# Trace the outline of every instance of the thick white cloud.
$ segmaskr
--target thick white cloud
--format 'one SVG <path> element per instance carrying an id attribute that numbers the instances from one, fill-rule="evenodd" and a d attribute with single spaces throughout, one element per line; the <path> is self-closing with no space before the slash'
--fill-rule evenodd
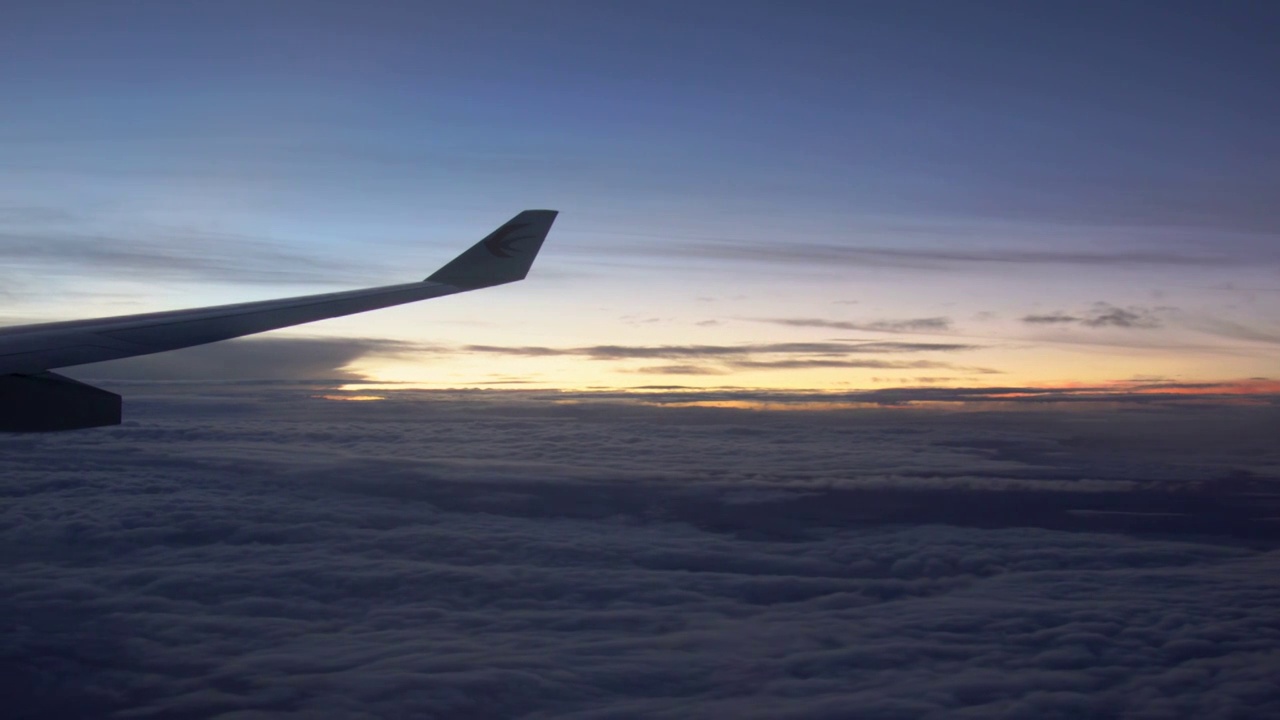
<path id="1" fill-rule="evenodd" d="M 22 717 L 617 718 L 1087 718 L 1262 717 L 1280 713 L 1277 552 L 1265 537 L 1246 544 L 1224 536 L 1160 537 L 1022 527 L 981 528 L 982 517 L 955 513 L 956 525 L 883 523 L 889 508 L 855 507 L 860 483 L 929 478 L 914 500 L 926 505 L 957 486 L 1054 487 L 1024 497 L 1078 502 L 1081 479 L 1117 491 L 1161 479 L 1177 484 L 1269 460 L 1223 441 L 1186 466 L 1156 447 L 1137 447 L 1141 428 L 1094 416 L 944 416 L 885 411 L 834 415 L 758 413 L 531 402 L 509 393 L 442 393 L 368 404 L 322 402 L 301 389 L 130 388 L 139 405 L 120 429 L 0 438 L 4 570 L 0 598 L 0 687 Z M 1175 430 L 1180 424 L 1162 416 L 1146 421 Z M 971 491 L 963 497 L 1002 497 L 993 491 Z"/>

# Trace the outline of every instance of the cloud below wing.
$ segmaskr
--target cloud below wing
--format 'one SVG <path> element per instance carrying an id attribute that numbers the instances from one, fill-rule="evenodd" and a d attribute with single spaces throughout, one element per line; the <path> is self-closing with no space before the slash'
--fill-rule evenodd
<path id="1" fill-rule="evenodd" d="M 267 380 L 313 382 L 318 381 L 351 382 L 365 380 L 364 376 L 347 369 L 357 360 L 374 355 L 388 356 L 412 352 L 420 348 L 412 344 L 392 340 L 365 338 L 331 338 L 275 336 L 263 338 L 239 339 L 102 363 L 82 365 L 66 371 L 68 375 L 92 380 L 143 381 L 236 381 Z"/>
<path id="2" fill-rule="evenodd" d="M 0 641 L 5 696 L 42 718 L 124 711 L 170 717 L 229 715 L 528 717 L 842 717 L 851 706 L 872 719 L 926 715 L 1098 717 L 1159 711 L 1173 716 L 1276 713 L 1274 608 L 1280 597 L 1269 540 L 1246 545 L 1209 533 L 1184 538 L 1115 531 L 1125 514 L 1073 515 L 1065 510 L 1139 493 L 1140 507 L 1218 477 L 1218 494 L 1252 489 L 1277 459 L 1255 408 L 1210 410 L 1204 418 L 1158 412 L 1075 414 L 747 413 L 716 409 L 555 403 L 524 393 L 392 393 L 384 403 L 331 403 L 304 388 L 215 384 L 195 391 L 154 385 L 134 421 L 106 432 L 3 438 L 5 509 L 0 522 L 6 552 L 0 610 L 13 627 Z M 1060 529 L 1026 526 L 1034 508 L 1053 508 L 1077 525 Z M 977 512 L 1017 493 L 1007 524 L 992 524 Z M 951 516 L 920 524 L 925 508 L 944 508 Z"/>

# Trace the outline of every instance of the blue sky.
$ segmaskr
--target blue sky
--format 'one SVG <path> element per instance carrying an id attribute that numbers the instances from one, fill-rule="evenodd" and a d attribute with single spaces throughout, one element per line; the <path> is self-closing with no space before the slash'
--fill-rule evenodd
<path id="1" fill-rule="evenodd" d="M 540 3 L 49 3 L 11 10 L 0 40 L 0 243 L 7 320 L 136 312 L 419 278 L 523 207 L 553 207 L 563 212 L 530 281 L 518 286 L 304 328 L 294 333 L 431 344 L 430 352 L 364 356 L 353 366 L 370 379 L 452 386 L 515 380 L 556 387 L 626 387 L 651 383 L 819 389 L 951 385 L 1238 381 L 1274 375 L 1280 343 L 1280 217 L 1273 200 L 1280 183 L 1280 96 L 1274 88 L 1276 10 L 1249 3 Z M 872 368 L 858 352 L 812 352 L 783 344 L 905 340 L 966 348 L 883 353 Z M 606 344 L 642 348 L 621 358 L 569 352 Z M 655 359 L 654 347 L 682 347 Z M 531 356 L 531 345 L 560 353 Z"/>

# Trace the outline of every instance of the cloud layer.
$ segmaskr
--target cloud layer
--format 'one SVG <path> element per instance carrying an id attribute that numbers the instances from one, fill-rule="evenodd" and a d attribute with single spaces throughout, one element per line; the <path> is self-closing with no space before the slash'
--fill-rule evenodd
<path id="1" fill-rule="evenodd" d="M 126 717 L 826 718 L 1259 717 L 1279 712 L 1274 538 L 1241 543 L 1211 526 L 1193 536 L 1147 535 L 1134 508 L 1129 533 L 1113 509 L 1132 497 L 1140 508 L 1192 493 L 1199 508 L 1275 481 L 1280 459 L 1262 431 L 1271 408 L 1222 408 L 1196 413 L 914 413 L 909 411 L 766 413 L 586 401 L 568 394 L 488 392 L 396 393 L 377 403 L 326 402 L 305 388 L 132 386 L 132 418 L 120 428 L 57 435 L 0 437 L 4 570 L 0 595 L 2 690 L 23 718 Z M 1077 525 L 1053 530 L 1030 511 L 1054 507 Z M 1002 521 L 980 510 L 1022 493 Z M 1252 523 L 1226 502 L 1230 528 Z M 928 523 L 918 520 L 941 505 L 951 514 Z"/>

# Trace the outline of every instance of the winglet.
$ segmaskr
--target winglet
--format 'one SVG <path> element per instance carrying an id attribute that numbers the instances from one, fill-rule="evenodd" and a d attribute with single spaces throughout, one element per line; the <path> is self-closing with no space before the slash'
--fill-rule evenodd
<path id="1" fill-rule="evenodd" d="M 465 289 L 475 289 L 517 281 L 525 278 L 558 213 L 553 210 L 525 210 L 428 277 L 426 281 L 446 284 Z"/>

